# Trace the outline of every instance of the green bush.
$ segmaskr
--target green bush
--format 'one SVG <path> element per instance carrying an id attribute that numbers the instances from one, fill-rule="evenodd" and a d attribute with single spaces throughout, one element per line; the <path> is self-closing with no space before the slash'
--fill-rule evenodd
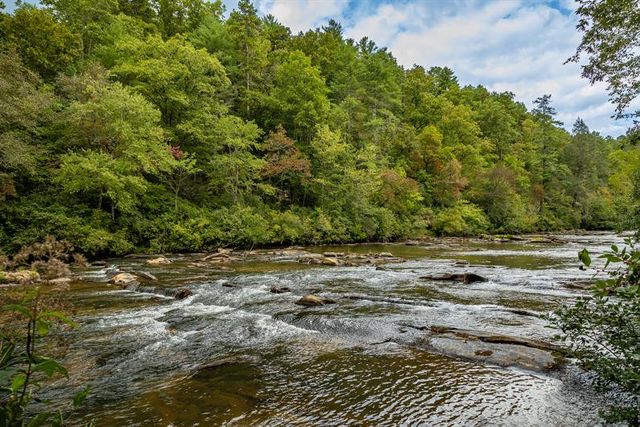
<path id="1" fill-rule="evenodd" d="M 462 200 L 457 202 L 451 207 L 440 211 L 436 215 L 432 224 L 432 228 L 438 235 L 455 236 L 469 236 L 478 235 L 487 232 L 490 225 L 489 221 L 482 209 L 466 201 Z"/>
<path id="2" fill-rule="evenodd" d="M 636 240 L 626 239 L 627 246 L 621 250 L 616 246 L 612 246 L 611 251 L 606 252 L 600 257 L 606 259 L 605 270 L 609 264 L 614 264 L 618 268 L 608 270 L 610 278 L 598 281 L 593 290 L 592 296 L 580 298 L 574 305 L 566 305 L 557 310 L 550 318 L 552 324 L 560 330 L 561 334 L 557 338 L 566 344 L 583 368 L 596 374 L 594 385 L 599 391 L 613 391 L 617 396 L 621 390 L 628 399 L 614 402 L 601 414 L 608 422 L 626 422 L 634 427 L 640 425 L 640 250 L 636 249 Z M 587 268 L 591 263 L 590 254 L 584 249 L 579 256 Z"/>

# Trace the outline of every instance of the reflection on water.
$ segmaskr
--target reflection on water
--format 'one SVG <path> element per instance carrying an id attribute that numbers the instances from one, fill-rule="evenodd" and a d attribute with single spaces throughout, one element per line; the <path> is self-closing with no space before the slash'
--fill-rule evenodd
<path id="1" fill-rule="evenodd" d="M 232 264 L 233 272 L 212 271 L 192 263 L 198 256 L 176 256 L 170 266 L 151 267 L 134 258 L 109 261 L 127 270 L 149 270 L 160 279 L 153 287 L 187 286 L 194 294 L 179 302 L 158 292 L 141 293 L 118 290 L 105 284 L 105 271 L 95 267 L 85 281 L 74 284 L 70 297 L 78 307 L 81 327 L 67 338 L 71 344 L 66 359 L 72 375 L 69 381 L 56 383 L 48 391 L 48 397 L 60 400 L 85 383 L 91 383 L 94 394 L 76 416 L 79 425 L 93 418 L 98 426 L 131 425 L 556 425 L 595 424 L 601 402 L 586 388 L 568 380 L 566 372 L 534 373 L 516 368 L 500 368 L 430 353 L 425 330 L 432 326 L 447 327 L 547 341 L 554 334 L 537 315 L 583 293 L 561 285 L 565 280 L 589 278 L 589 273 L 578 270 L 576 252 L 586 245 L 597 252 L 622 239 L 614 235 L 586 236 L 563 236 L 565 243 L 546 244 L 443 241 L 424 246 L 382 245 L 361 245 L 311 249 L 315 251 L 388 252 L 407 258 L 406 263 L 377 268 L 372 266 L 346 267 L 307 266 L 284 255 L 251 254 L 245 261 Z M 420 277 L 448 272 L 472 272 L 489 278 L 487 282 L 469 284 L 428 281 Z M 337 304 L 307 309 L 294 304 L 300 296 L 312 292 L 335 299 Z M 271 294 L 271 286 L 289 287 L 292 293 Z"/>

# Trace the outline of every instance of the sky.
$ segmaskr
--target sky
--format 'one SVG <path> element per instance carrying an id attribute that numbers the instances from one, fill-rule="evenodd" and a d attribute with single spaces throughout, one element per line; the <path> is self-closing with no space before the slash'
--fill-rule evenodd
<path id="1" fill-rule="evenodd" d="M 342 23 L 346 36 L 358 40 L 366 35 L 380 46 L 388 47 L 401 65 L 408 67 L 418 64 L 428 68 L 432 66 L 447 66 L 453 69 L 462 85 L 483 85 L 490 90 L 513 92 L 517 99 L 531 108 L 534 99 L 544 94 L 550 94 L 560 120 L 568 130 L 579 116 L 590 128 L 604 135 L 618 136 L 625 133 L 630 123 L 611 119 L 615 108 L 609 103 L 605 84 L 592 85 L 580 76 L 580 66 L 574 63 L 564 64 L 580 43 L 581 35 L 575 28 L 577 20 L 574 0 L 277 0 L 253 0 L 260 14 L 271 14 L 295 33 L 322 25 L 332 18 Z M 229 12 L 237 5 L 237 0 L 223 0 Z M 13 1 L 5 1 L 11 11 Z"/>

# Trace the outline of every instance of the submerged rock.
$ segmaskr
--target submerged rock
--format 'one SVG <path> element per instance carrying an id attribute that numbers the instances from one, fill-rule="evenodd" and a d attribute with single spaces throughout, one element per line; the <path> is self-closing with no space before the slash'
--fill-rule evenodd
<path id="1" fill-rule="evenodd" d="M 256 356 L 246 355 L 235 355 L 221 358 L 204 363 L 198 366 L 194 370 L 194 374 L 202 373 L 208 371 L 216 369 L 221 367 L 239 364 L 254 364 L 259 362 L 260 358 Z"/>
<path id="2" fill-rule="evenodd" d="M 57 278 L 51 279 L 47 281 L 49 284 L 58 285 L 64 285 L 69 283 L 73 280 L 71 278 L 67 277 L 59 277 L 61 278 Z"/>
<path id="3" fill-rule="evenodd" d="M 146 261 L 146 264 L 151 265 L 164 265 L 172 263 L 170 262 L 172 261 L 165 257 L 160 257 L 150 259 Z"/>
<path id="4" fill-rule="evenodd" d="M 489 280 L 482 276 L 478 275 L 474 273 L 446 273 L 441 275 L 433 275 L 423 276 L 419 278 L 423 280 L 442 281 L 454 281 L 461 282 L 467 284 L 478 282 L 485 282 Z"/>
<path id="5" fill-rule="evenodd" d="M 302 263 L 313 264 L 320 264 L 328 266 L 346 266 L 350 267 L 366 265 L 377 265 L 393 263 L 400 263 L 406 261 L 402 258 L 396 257 L 392 254 L 387 252 L 360 254 L 356 253 L 330 252 L 326 252 L 322 254 L 305 253 L 297 260 Z"/>
<path id="6" fill-rule="evenodd" d="M 518 367 L 535 371 L 546 372 L 559 368 L 562 364 L 562 356 L 565 352 L 562 348 L 552 344 L 532 339 L 512 336 L 492 334 L 487 332 L 465 330 L 454 328 L 433 326 L 429 328 L 420 327 L 416 329 L 426 330 L 429 335 L 428 348 L 439 353 L 468 360 L 481 362 L 506 367 Z"/>
<path id="7" fill-rule="evenodd" d="M 158 280 L 156 276 L 148 272 L 144 271 L 135 271 L 134 273 L 138 276 L 145 279 L 153 281 L 157 281 Z"/>
<path id="8" fill-rule="evenodd" d="M 275 286 L 271 286 L 270 291 L 271 293 L 278 294 L 291 292 L 290 288 L 286 287 L 278 287 L 274 285 Z"/>
<path id="9" fill-rule="evenodd" d="M 173 295 L 175 299 L 181 300 L 193 295 L 193 293 L 190 289 L 184 288 L 181 288 L 177 289 L 174 295 Z"/>
<path id="10" fill-rule="evenodd" d="M 336 302 L 330 299 L 317 296 L 317 295 L 310 294 L 306 295 L 296 302 L 295 304 L 305 306 L 319 306 L 329 304 L 333 304 Z"/>
<path id="11" fill-rule="evenodd" d="M 342 252 L 324 252 L 323 255 L 324 257 L 331 258 L 335 258 L 344 256 L 344 253 Z"/>
<path id="12" fill-rule="evenodd" d="M 596 281 L 592 279 L 575 279 L 562 281 L 559 283 L 564 287 L 568 289 L 577 290 L 589 290 L 595 285 Z"/>

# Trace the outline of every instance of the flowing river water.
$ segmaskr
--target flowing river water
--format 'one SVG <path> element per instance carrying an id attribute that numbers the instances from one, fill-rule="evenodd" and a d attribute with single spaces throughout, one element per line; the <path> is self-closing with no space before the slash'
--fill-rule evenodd
<path id="1" fill-rule="evenodd" d="M 221 268 L 202 262 L 203 255 L 167 255 L 172 264 L 149 267 L 143 257 L 107 260 L 108 265 L 91 267 L 66 293 L 75 307 L 79 328 L 65 335 L 66 349 L 63 360 L 72 372 L 69 380 L 55 382 L 46 392 L 47 397 L 60 400 L 84 384 L 90 384 L 93 394 L 72 419 L 79 426 L 93 419 L 96 426 L 327 425 L 463 425 L 566 426 L 598 424 L 597 410 L 605 404 L 574 369 L 532 366 L 531 361 L 549 356 L 526 352 L 539 350 L 520 345 L 508 346 L 503 359 L 488 357 L 500 347 L 458 334 L 441 339 L 431 331 L 448 328 L 551 344 L 554 333 L 539 316 L 587 292 L 570 283 L 593 275 L 578 268 L 577 252 L 584 247 L 598 253 L 623 240 L 619 235 L 601 234 L 555 236 L 554 241 L 532 238 L 521 241 L 439 240 L 415 244 L 354 245 L 304 248 L 311 252 L 377 253 L 388 252 L 407 261 L 383 265 L 337 266 L 311 265 L 299 262 L 298 251 L 256 251 Z M 138 290 L 125 290 L 106 283 L 115 266 L 122 271 L 148 271 L 159 279 Z M 461 272 L 476 273 L 489 279 L 478 283 L 426 280 L 421 276 Z M 310 293 L 335 300 L 335 304 L 307 308 L 294 304 L 302 296 Z M 192 295 L 180 301 L 166 294 L 178 287 L 190 289 Z M 271 293 L 272 286 L 290 288 L 290 293 Z"/>

